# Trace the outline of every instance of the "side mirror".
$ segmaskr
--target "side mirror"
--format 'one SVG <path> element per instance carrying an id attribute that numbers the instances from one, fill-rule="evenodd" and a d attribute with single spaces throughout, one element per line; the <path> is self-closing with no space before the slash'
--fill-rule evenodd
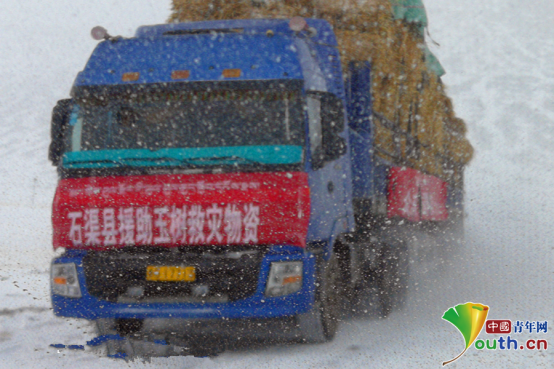
<path id="1" fill-rule="evenodd" d="M 321 95 L 321 111 L 322 139 L 323 153 L 326 161 L 332 161 L 337 159 L 346 153 L 347 148 L 345 139 L 338 135 L 344 130 L 345 124 L 344 104 L 342 100 L 334 95 L 329 93 L 325 93 Z"/>
<path id="2" fill-rule="evenodd" d="M 54 166 L 58 166 L 61 160 L 65 148 L 64 141 L 65 133 L 69 124 L 70 116 L 73 106 L 73 99 L 64 99 L 58 101 L 52 112 L 51 129 L 51 142 L 49 148 L 49 159 Z"/>

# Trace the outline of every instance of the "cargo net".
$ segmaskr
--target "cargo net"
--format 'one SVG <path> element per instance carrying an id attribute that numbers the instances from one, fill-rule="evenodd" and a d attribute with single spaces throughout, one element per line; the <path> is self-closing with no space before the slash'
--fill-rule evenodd
<path id="1" fill-rule="evenodd" d="M 473 148 L 465 136 L 466 128 L 465 122 L 455 116 L 452 103 L 439 76 L 426 63 L 431 56 L 427 52 L 423 30 L 426 25 L 426 21 L 404 15 L 399 9 L 403 4 L 408 12 L 418 7 L 409 2 L 420 4 L 420 10 L 425 14 L 421 0 L 264 0 L 173 0 L 173 7 L 169 22 L 178 22 L 231 19 L 313 17 L 327 20 L 333 27 L 336 34 L 343 65 L 343 71 L 348 71 L 349 62 L 369 61 L 372 66 L 372 94 L 375 113 L 375 142 L 377 155 L 388 161 L 404 164 L 452 183 L 461 183 L 463 168 L 473 157 Z"/>

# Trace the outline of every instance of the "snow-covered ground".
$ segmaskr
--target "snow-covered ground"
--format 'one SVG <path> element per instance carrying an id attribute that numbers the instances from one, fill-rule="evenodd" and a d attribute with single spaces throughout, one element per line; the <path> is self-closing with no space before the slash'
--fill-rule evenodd
<path id="1" fill-rule="evenodd" d="M 73 352 L 49 348 L 50 343 L 82 344 L 93 336 L 92 326 L 83 321 L 55 318 L 50 309 L 48 278 L 49 262 L 54 255 L 51 249 L 50 207 L 57 175 L 46 159 L 51 109 L 57 100 L 67 96 L 75 75 L 84 65 L 95 44 L 89 35 L 90 28 L 100 23 L 114 34 L 130 36 L 138 25 L 163 23 L 169 14 L 170 1 L 138 0 L 102 1 L 62 0 L 51 2 L 37 0 L 15 1 L 0 0 L 0 82 L 0 279 L 0 368 L 133 367 L 147 366 L 256 368 L 260 367 L 373 368 L 439 367 L 441 362 L 457 355 L 463 348 L 463 340 L 454 327 L 441 319 L 442 313 L 452 306 L 469 301 L 484 303 L 491 307 L 489 317 L 517 320 L 549 320 L 550 333 L 542 336 L 553 344 L 554 268 L 554 144 L 554 38 L 552 34 L 554 3 L 550 0 L 525 1 L 521 0 L 426 0 L 431 35 L 441 46 L 432 48 L 448 72 L 444 78 L 459 114 L 469 124 L 469 136 L 476 149 L 475 158 L 466 173 L 467 198 L 466 247 L 445 256 L 430 248 L 421 240 L 413 265 L 412 289 L 407 306 L 383 321 L 375 317 L 369 304 L 362 311 L 347 315 L 334 342 L 322 345 L 272 346 L 228 352 L 214 359 L 201 359 L 186 357 L 152 360 L 152 364 L 120 362 L 99 357 L 96 352 Z M 478 351 L 473 347 L 452 367 L 515 368 L 554 367 L 553 346 L 547 351 Z M 523 333 L 516 338 L 525 339 L 538 336 Z"/>

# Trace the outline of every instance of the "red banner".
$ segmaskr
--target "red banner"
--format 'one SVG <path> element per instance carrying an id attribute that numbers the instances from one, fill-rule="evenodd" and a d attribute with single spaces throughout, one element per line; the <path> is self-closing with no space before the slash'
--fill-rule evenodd
<path id="1" fill-rule="evenodd" d="M 284 244 L 305 247 L 306 238 L 310 214 L 310 198 L 307 173 L 234 173 L 226 174 L 164 175 L 78 178 L 60 180 L 53 206 L 54 248 L 102 249 L 138 245 L 174 247 L 184 245 Z"/>
<path id="2" fill-rule="evenodd" d="M 419 173 L 418 183 L 420 191 L 421 201 L 420 215 L 421 220 L 443 221 L 448 219 L 448 211 L 446 206 L 447 198 L 447 183 L 434 176 Z"/>
<path id="3" fill-rule="evenodd" d="M 424 174 L 414 169 L 402 167 L 391 167 L 389 171 L 388 204 L 388 218 L 398 216 L 414 222 L 427 220 L 440 221 L 448 219 L 448 211 L 446 207 L 447 195 L 447 184 L 438 178 Z"/>

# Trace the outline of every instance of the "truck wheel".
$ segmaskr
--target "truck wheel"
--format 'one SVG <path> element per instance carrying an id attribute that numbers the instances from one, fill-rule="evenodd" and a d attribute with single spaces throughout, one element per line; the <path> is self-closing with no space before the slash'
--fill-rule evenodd
<path id="1" fill-rule="evenodd" d="M 348 309 L 359 305 L 361 301 L 361 296 L 365 287 L 364 282 L 364 273 L 362 270 L 361 273 L 360 280 L 353 282 L 353 272 L 351 269 L 351 250 L 345 245 L 338 243 L 334 251 L 336 255 L 339 269 L 339 276 L 337 285 L 339 288 L 340 298 L 339 307 Z"/>
<path id="2" fill-rule="evenodd" d="M 394 305 L 392 296 L 392 292 L 390 288 L 389 282 L 387 281 L 388 277 L 380 275 L 382 276 L 378 276 L 378 281 L 377 285 L 378 289 L 378 296 L 380 307 L 380 316 L 383 318 L 387 318 L 393 310 L 393 305 Z"/>
<path id="3" fill-rule="evenodd" d="M 398 241 L 393 244 L 388 244 L 383 247 L 379 262 L 377 277 L 378 294 L 380 305 L 381 317 L 386 318 L 392 311 L 402 308 L 406 302 L 408 285 L 409 269 L 409 262 L 408 249 L 405 242 Z"/>
<path id="4" fill-rule="evenodd" d="M 333 339 L 338 328 L 339 308 L 338 309 L 339 297 L 338 279 L 339 271 L 337 258 L 333 255 L 322 271 L 320 277 L 316 279 L 320 285 L 317 286 L 315 302 L 311 311 L 297 316 L 297 322 L 303 341 L 310 343 L 321 343 L 329 341 Z"/>

